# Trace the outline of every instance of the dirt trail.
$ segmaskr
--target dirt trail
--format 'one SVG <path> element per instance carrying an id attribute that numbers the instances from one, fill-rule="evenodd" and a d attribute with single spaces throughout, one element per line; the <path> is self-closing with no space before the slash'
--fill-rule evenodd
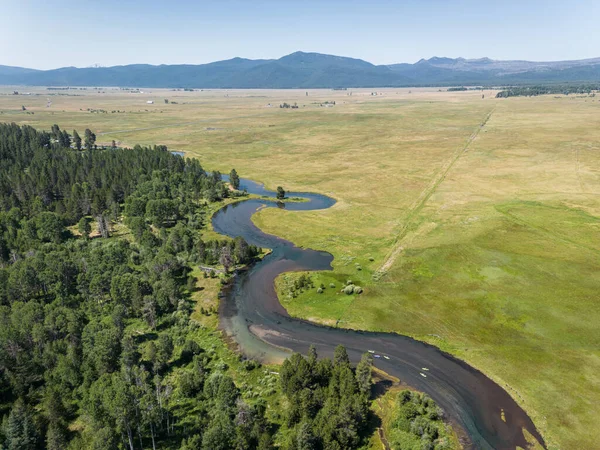
<path id="1" fill-rule="evenodd" d="M 404 222 L 397 235 L 392 248 L 390 252 L 381 266 L 372 277 L 377 280 L 383 277 L 392 266 L 404 249 L 402 243 L 407 234 L 413 219 L 418 212 L 423 208 L 426 203 L 446 177 L 448 173 L 460 157 L 462 155 L 467 152 L 470 146 L 490 119 L 495 109 L 494 107 L 485 117 L 469 137 L 464 146 L 454 153 L 453 155 L 440 169 L 429 184 L 421 193 L 414 203 L 408 208 Z"/>

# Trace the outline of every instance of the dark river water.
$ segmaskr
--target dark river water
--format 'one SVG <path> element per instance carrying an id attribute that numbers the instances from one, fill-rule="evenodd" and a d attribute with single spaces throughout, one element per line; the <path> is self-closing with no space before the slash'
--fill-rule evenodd
<path id="1" fill-rule="evenodd" d="M 340 344 L 345 346 L 351 359 L 356 363 L 362 354 L 371 349 L 381 357 L 375 359 L 375 366 L 411 386 L 430 395 L 443 409 L 450 420 L 464 430 L 470 440 L 469 448 L 484 449 L 506 449 L 527 448 L 523 428 L 544 445 L 543 440 L 530 418 L 508 394 L 504 389 L 476 369 L 433 346 L 394 333 L 362 332 L 323 326 L 290 317 L 280 303 L 274 288 L 274 280 L 281 272 L 331 270 L 332 255 L 326 252 L 299 248 L 292 243 L 273 235 L 266 234 L 253 224 L 251 217 L 257 210 L 266 207 L 283 207 L 270 199 L 252 199 L 224 207 L 213 216 L 212 223 L 216 232 L 233 237 L 242 236 L 251 244 L 272 249 L 272 253 L 246 271 L 237 276 L 220 305 L 220 326 L 238 345 L 246 356 L 267 361 L 273 361 L 288 356 L 290 350 L 306 354 L 310 345 L 315 345 L 320 356 L 332 356 L 335 347 Z M 335 200 L 320 194 L 289 192 L 288 196 L 305 198 L 308 202 L 286 203 L 285 209 L 296 211 L 326 209 L 335 204 Z M 273 197 L 274 193 L 257 183 L 242 178 L 240 188 L 256 194 Z M 401 311 L 389 311 L 392 315 Z"/>

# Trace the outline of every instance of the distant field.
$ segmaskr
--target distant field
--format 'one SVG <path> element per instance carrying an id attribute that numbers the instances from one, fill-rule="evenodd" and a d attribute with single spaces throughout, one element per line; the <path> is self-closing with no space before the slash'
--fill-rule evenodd
<path id="1" fill-rule="evenodd" d="M 28 88 L 0 88 L 0 120 L 49 129 L 54 122 L 67 130 L 91 128 L 98 134 L 98 143 L 163 144 L 199 158 L 207 170 L 235 167 L 241 175 L 265 182 L 268 186 L 325 193 L 339 200 L 332 209 L 316 212 L 288 212 L 267 208 L 254 217 L 259 226 L 302 245 L 331 252 L 335 257 L 333 272 L 312 275 L 317 285 L 335 283 L 322 294 L 313 291 L 291 299 L 282 291 L 282 302 L 291 314 L 341 326 L 398 332 L 431 342 L 473 364 L 504 386 L 534 419 L 551 448 L 596 448 L 600 408 L 600 185 L 600 100 L 589 97 L 555 97 L 494 99 L 494 92 L 442 92 L 430 88 L 336 91 L 228 91 L 180 92 L 161 90 L 136 94 L 114 90 L 56 91 Z M 341 283 L 349 278 L 366 290 L 360 297 L 338 294 Z M 282 102 L 299 104 L 299 109 L 279 109 Z M 40 95 L 9 95 L 13 89 Z M 336 101 L 335 107 L 318 106 L 324 101 Z M 47 95 L 60 92 L 79 96 Z M 108 111 L 93 114 L 87 108 Z"/>

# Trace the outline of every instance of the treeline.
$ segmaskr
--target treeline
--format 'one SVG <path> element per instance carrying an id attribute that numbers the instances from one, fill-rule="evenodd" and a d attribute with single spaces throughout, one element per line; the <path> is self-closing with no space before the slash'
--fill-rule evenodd
<path id="1" fill-rule="evenodd" d="M 576 94 L 591 94 L 595 91 L 600 90 L 600 84 L 583 84 L 577 85 L 567 84 L 565 85 L 549 85 L 527 86 L 517 86 L 508 88 L 501 91 L 496 94 L 496 98 L 505 98 L 519 96 L 534 96 L 550 94 L 561 94 L 565 95 Z"/>

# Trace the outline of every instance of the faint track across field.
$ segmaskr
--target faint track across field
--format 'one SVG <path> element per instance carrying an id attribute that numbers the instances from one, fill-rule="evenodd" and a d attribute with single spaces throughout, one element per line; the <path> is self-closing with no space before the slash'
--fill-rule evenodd
<path id="1" fill-rule="evenodd" d="M 464 146 L 454 153 L 452 157 L 443 165 L 429 184 L 421 193 L 414 203 L 408 208 L 406 217 L 395 239 L 394 243 L 390 252 L 379 269 L 373 275 L 374 279 L 378 280 L 386 274 L 403 250 L 402 241 L 407 234 L 413 219 L 426 203 L 446 177 L 448 173 L 462 155 L 467 152 L 470 146 L 490 119 L 495 109 L 494 107 L 485 117 L 469 137 Z"/>

